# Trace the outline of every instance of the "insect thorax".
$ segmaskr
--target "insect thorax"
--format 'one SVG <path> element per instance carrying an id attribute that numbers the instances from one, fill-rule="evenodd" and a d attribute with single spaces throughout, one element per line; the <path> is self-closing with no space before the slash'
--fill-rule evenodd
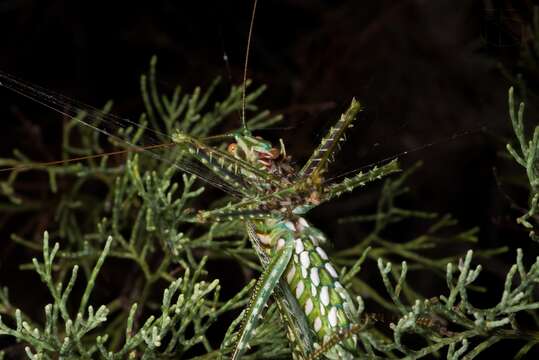
<path id="1" fill-rule="evenodd" d="M 248 135 L 236 136 L 236 142 L 230 144 L 226 150 L 236 158 L 247 162 L 279 180 L 277 183 L 263 182 L 260 178 L 248 172 L 241 174 L 248 180 L 253 190 L 265 196 L 265 201 L 261 202 L 258 210 L 279 212 L 285 217 L 304 214 L 319 203 L 319 194 L 322 181 L 318 177 L 314 182 L 311 177 L 305 181 L 297 181 L 297 175 L 299 170 L 293 163 L 290 157 L 286 152 L 282 143 L 280 149 L 273 147 L 271 143 L 259 137 Z"/>

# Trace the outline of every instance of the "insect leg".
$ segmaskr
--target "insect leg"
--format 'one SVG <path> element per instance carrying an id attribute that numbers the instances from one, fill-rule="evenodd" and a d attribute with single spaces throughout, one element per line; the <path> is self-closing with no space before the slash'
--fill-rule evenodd
<path id="1" fill-rule="evenodd" d="M 379 167 L 372 168 L 372 169 L 365 173 L 361 172 L 349 178 L 346 178 L 342 181 L 338 183 L 327 186 L 323 189 L 320 202 L 325 202 L 339 196 L 343 193 L 351 191 L 357 187 L 363 186 L 370 182 L 374 181 L 393 173 L 400 171 L 399 162 L 395 159 L 390 162 Z"/>
<path id="2" fill-rule="evenodd" d="M 352 123 L 361 109 L 361 105 L 357 100 L 353 99 L 349 108 L 341 117 L 333 128 L 332 126 L 310 158 L 301 170 L 299 174 L 299 178 L 317 177 L 327 170 L 327 167 L 332 158 L 339 147 L 339 142 L 344 140 L 344 135 L 347 128 L 352 127 Z"/>
<path id="3" fill-rule="evenodd" d="M 313 345 L 316 340 L 313 332 L 310 328 L 308 321 L 303 310 L 292 293 L 286 279 L 282 278 L 279 282 L 274 290 L 273 297 L 280 312 L 281 318 L 287 329 L 287 335 L 293 355 L 293 359 L 303 359 L 308 354 L 312 353 L 314 349 Z M 247 221 L 246 225 L 246 229 L 252 244 L 263 266 L 267 267 L 271 259 L 264 250 L 260 239 L 252 222 Z"/>
<path id="4" fill-rule="evenodd" d="M 238 359 L 246 348 L 256 326 L 260 315 L 275 287 L 278 283 L 282 275 L 287 267 L 292 255 L 294 247 L 293 242 L 289 241 L 282 249 L 278 250 L 275 256 L 271 261 L 257 282 L 244 316 L 244 320 L 241 328 L 236 346 L 232 356 L 233 360 Z"/>

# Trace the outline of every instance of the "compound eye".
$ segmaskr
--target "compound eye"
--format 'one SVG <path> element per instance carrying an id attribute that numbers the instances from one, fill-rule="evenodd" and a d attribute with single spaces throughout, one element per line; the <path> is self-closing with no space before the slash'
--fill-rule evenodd
<path id="1" fill-rule="evenodd" d="M 232 154 L 236 154 L 237 146 L 237 144 L 236 143 L 232 143 L 228 145 L 227 150 L 228 152 Z"/>

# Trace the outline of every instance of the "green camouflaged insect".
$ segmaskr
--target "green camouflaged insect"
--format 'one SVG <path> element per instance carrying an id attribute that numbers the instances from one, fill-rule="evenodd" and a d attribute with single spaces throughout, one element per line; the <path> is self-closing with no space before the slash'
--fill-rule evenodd
<path id="1" fill-rule="evenodd" d="M 260 137 L 255 137 L 245 128 L 234 135 L 234 142 L 229 144 L 227 152 L 210 147 L 186 134 L 176 133 L 172 139 L 225 183 L 221 186 L 240 197 L 240 201 L 215 210 L 199 212 L 198 220 L 202 222 L 230 221 L 240 219 L 245 221 L 247 233 L 264 269 L 256 285 L 244 317 L 232 358 L 237 360 L 246 349 L 269 298 L 273 295 L 285 323 L 295 359 L 302 359 L 316 350 L 334 334 L 348 329 L 358 321 L 355 307 L 347 291 L 339 281 L 339 275 L 322 247 L 327 240 L 321 231 L 312 226 L 303 215 L 313 208 L 359 186 L 399 170 L 396 160 L 336 183 L 327 183 L 324 178 L 327 167 L 344 137 L 345 130 L 351 126 L 360 108 L 359 102 L 353 100 L 349 108 L 323 139 L 306 164 L 300 169 L 295 168 L 282 143 L 279 149 Z M 323 353 L 328 359 L 351 359 L 356 339 L 352 336 Z"/>

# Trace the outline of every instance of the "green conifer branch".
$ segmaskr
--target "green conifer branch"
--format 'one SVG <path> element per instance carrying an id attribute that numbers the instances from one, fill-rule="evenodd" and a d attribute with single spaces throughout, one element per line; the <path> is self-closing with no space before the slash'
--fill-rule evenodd
<path id="1" fill-rule="evenodd" d="M 27 239 L 17 238 L 17 243 L 28 247 L 28 251 L 42 250 L 43 261 L 34 260 L 32 267 L 50 293 L 52 301 L 44 306 L 43 320 L 34 319 L 10 302 L 7 289 L 0 289 L 0 335 L 21 342 L 29 359 L 52 359 L 61 356 L 66 359 L 184 358 L 217 359 L 231 354 L 241 315 L 254 283 L 246 280 L 261 269 L 247 242 L 241 222 L 236 221 L 200 226 L 192 223 L 194 211 L 205 191 L 195 178 L 152 158 L 131 152 L 125 163 L 91 159 L 79 164 L 65 164 L 31 170 L 47 172 L 51 187 L 61 196 L 56 212 L 60 228 L 45 234 L 43 244 L 36 244 Z M 341 224 L 360 221 L 373 228 L 348 248 L 329 254 L 339 267 L 341 282 L 353 289 L 362 326 L 336 334 L 314 358 L 320 357 L 336 343 L 350 336 L 358 336 L 358 357 L 385 358 L 416 358 L 442 354 L 450 359 L 472 358 L 503 339 L 525 340 L 517 356 L 524 357 L 539 341 L 536 331 L 520 329 L 515 316 L 519 313 L 535 313 L 539 305 L 535 293 L 539 275 L 539 260 L 529 267 L 524 266 L 523 252 L 518 250 L 515 265 L 508 271 L 499 303 L 484 310 L 471 303 L 469 293 L 479 288 L 476 283 L 483 269 L 472 265 L 472 251 L 456 264 L 460 254 L 456 253 L 437 258 L 427 253 L 434 248 L 456 243 L 467 245 L 477 242 L 477 228 L 455 230 L 456 220 L 449 215 L 401 207 L 401 200 L 408 192 L 407 180 L 416 166 L 383 183 L 375 211 L 341 219 Z M 177 86 L 170 95 L 161 94 L 156 81 L 156 61 L 152 59 L 149 74 L 140 79 L 146 113 L 140 120 L 156 126 L 162 134 L 150 133 L 160 139 L 178 129 L 195 136 L 206 136 L 241 105 L 241 88 L 235 86 L 224 99 L 214 101 L 218 79 L 205 90 L 198 89 L 187 95 Z M 276 305 L 270 304 L 250 343 L 252 350 L 242 358 L 248 359 L 290 358 L 290 348 Z M 536 134 L 529 140 L 524 134 L 523 106 L 517 110 L 512 99 L 510 112 L 519 145 L 509 150 L 519 164 L 525 167 L 532 186 L 537 186 L 534 150 L 537 146 Z M 100 277 L 112 261 L 127 262 L 124 288 L 106 290 L 118 297 L 105 304 L 98 304 L 95 294 L 108 285 Z M 81 136 L 83 145 L 72 145 L 69 139 L 63 143 L 66 156 L 89 153 L 102 148 L 95 132 L 80 129 L 70 121 L 65 130 L 66 138 Z M 212 277 L 211 267 L 213 261 L 226 261 L 238 267 L 238 282 L 245 286 L 223 299 L 220 282 Z M 428 272 L 448 286 L 448 291 L 434 299 L 425 299 L 410 280 L 416 271 Z M 16 186 L 18 175 L 29 169 L 18 167 L 2 185 L 2 192 L 11 204 L 21 204 L 21 211 L 29 213 L 42 205 L 32 203 Z M 251 129 L 270 125 L 281 118 L 257 110 L 253 102 L 265 89 L 260 88 L 247 96 Z M 391 227 L 411 220 L 424 222 L 425 231 L 396 241 L 387 234 Z M 134 127 L 120 130 L 120 134 L 138 145 L 147 129 Z M 390 323 L 370 313 L 372 302 L 376 302 L 396 317 Z M 106 187 L 105 201 L 85 191 L 85 185 L 96 181 Z M 23 155 L 1 161 L 20 166 L 35 164 Z M 209 339 L 214 325 L 227 329 L 222 335 L 220 345 Z M 427 341 L 420 348 L 410 346 L 406 335 L 412 333 Z M 365 268 L 377 266 L 382 278 L 364 277 Z M 474 252 L 476 258 L 494 256 L 504 248 Z M 537 202 L 532 196 L 529 216 L 525 220 L 533 225 Z M 182 154 L 168 148 L 162 155 L 171 161 Z M 230 200 L 226 196 L 209 205 L 208 210 Z M 66 190 L 60 180 L 72 179 L 74 185 Z M 238 317 L 229 324 L 222 325 L 231 312 Z M 387 293 L 376 290 L 376 282 L 382 283 Z M 342 183 L 335 191 L 345 191 L 350 184 Z M 49 247 L 49 237 L 63 244 Z M 357 177 L 354 186 L 371 179 Z M 390 325 L 393 333 L 379 330 Z M 116 138 L 110 142 L 125 148 Z M 398 170 L 393 162 L 386 170 Z"/>
<path id="2" fill-rule="evenodd" d="M 517 218 L 517 222 L 529 230 L 529 236 L 535 241 L 539 241 L 539 237 L 536 233 L 535 229 L 537 221 L 536 217 L 539 212 L 539 168 L 537 164 L 539 157 L 539 126 L 535 127 L 531 140 L 526 134 L 524 123 L 524 116 L 525 104 L 520 102 L 517 109 L 515 102 L 514 89 L 512 86 L 508 91 L 509 114 L 515 135 L 517 139 L 520 150 L 515 149 L 511 144 L 507 144 L 506 148 L 509 153 L 518 164 L 525 168 L 530 188 L 528 209 L 525 214 Z"/>

